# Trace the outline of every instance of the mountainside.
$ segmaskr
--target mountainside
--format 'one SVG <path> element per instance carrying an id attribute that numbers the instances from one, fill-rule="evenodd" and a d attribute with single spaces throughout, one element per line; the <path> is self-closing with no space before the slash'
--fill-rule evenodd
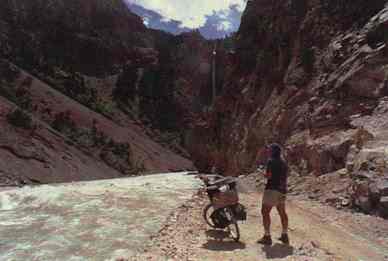
<path id="1" fill-rule="evenodd" d="M 387 177 L 388 169 L 388 135 L 387 131 L 388 117 L 388 12 L 387 1 L 378 0 L 370 1 L 307 1 L 303 0 L 287 1 L 250 0 L 243 16 L 241 26 L 237 35 L 235 60 L 224 80 L 223 92 L 217 99 L 216 104 L 211 112 L 203 116 L 206 120 L 198 123 L 190 137 L 190 150 L 200 170 L 209 170 L 213 165 L 231 175 L 252 171 L 257 166 L 257 162 L 264 162 L 265 157 L 263 153 L 266 144 L 277 142 L 284 146 L 286 157 L 292 167 L 292 175 L 301 183 L 313 176 L 316 183 L 311 190 L 317 190 L 327 201 L 339 206 L 351 204 L 367 212 L 377 212 L 386 216 L 388 189 Z M 325 186 L 328 181 L 331 185 Z"/>
<path id="2" fill-rule="evenodd" d="M 276 142 L 282 145 L 291 168 L 290 192 L 304 194 L 341 208 L 351 206 L 367 212 L 388 216 L 388 153 L 386 148 L 388 144 L 388 10 L 387 1 L 379 0 L 368 1 L 269 1 L 263 0 L 249 1 L 237 34 L 224 40 L 210 41 L 203 38 L 198 31 L 176 35 L 146 28 L 141 18 L 131 12 L 121 0 L 52 1 L 0 0 L 0 89 L 1 127 L 4 131 L 0 141 L 0 183 L 11 184 L 59 182 L 112 177 L 198 168 L 206 173 L 214 166 L 227 176 L 255 171 L 258 163 L 265 163 L 264 149 L 266 144 Z M 66 150 L 70 156 L 60 156 Z"/>
<path id="3" fill-rule="evenodd" d="M 1 0 L 0 20 L 0 105 L 2 116 L 2 129 L 0 163 L 2 183 L 11 184 L 58 182 L 117 177 L 121 175 L 136 175 L 141 173 L 174 171 L 194 168 L 187 153 L 182 147 L 181 123 L 187 114 L 179 106 L 190 106 L 197 101 L 197 89 L 190 83 L 180 85 L 178 81 L 185 81 L 182 70 L 191 70 L 197 64 L 210 58 L 205 54 L 211 52 L 211 43 L 199 36 L 174 36 L 146 28 L 140 17 L 131 13 L 122 0 L 51 1 Z M 205 71 L 202 76 L 204 89 L 210 72 Z M 192 60 L 186 64 L 185 53 L 192 53 Z M 31 153 L 41 160 L 30 160 Z M 70 156 L 59 156 L 69 150 Z M 175 56 L 176 50 L 181 50 L 180 56 Z M 190 97 L 190 104 L 185 98 Z"/>
<path id="4" fill-rule="evenodd" d="M 92 76 L 104 75 L 117 71 L 117 67 L 127 62 L 134 46 L 145 46 L 147 41 L 146 29 L 143 24 L 141 18 L 129 12 L 122 0 L 102 1 L 98 0 L 76 1 L 53 1 L 41 0 L 32 2 L 23 0 L 12 1 L 1 0 L 2 9 L 0 10 L 2 39 L 1 53 L 5 57 L 17 62 L 27 69 L 35 70 L 44 74 L 51 74 L 60 69 Z"/>

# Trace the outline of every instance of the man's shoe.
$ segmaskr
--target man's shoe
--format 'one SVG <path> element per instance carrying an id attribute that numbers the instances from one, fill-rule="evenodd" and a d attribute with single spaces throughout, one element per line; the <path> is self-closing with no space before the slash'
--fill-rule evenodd
<path id="1" fill-rule="evenodd" d="M 282 234 L 280 238 L 278 238 L 281 242 L 288 245 L 289 243 L 289 239 L 288 234 Z"/>
<path id="2" fill-rule="evenodd" d="M 272 245 L 272 241 L 271 237 L 272 236 L 264 235 L 261 239 L 257 241 L 257 243 L 265 245 Z"/>

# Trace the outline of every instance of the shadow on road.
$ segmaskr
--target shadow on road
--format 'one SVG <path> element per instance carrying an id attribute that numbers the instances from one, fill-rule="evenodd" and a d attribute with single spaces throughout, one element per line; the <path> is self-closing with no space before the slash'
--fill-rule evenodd
<path id="1" fill-rule="evenodd" d="M 264 253 L 265 251 L 266 257 L 266 258 L 270 259 L 281 258 L 285 258 L 288 256 L 293 255 L 294 251 L 294 249 L 292 246 L 278 243 L 275 244 L 271 246 L 264 246 L 262 249 Z"/>
<path id="2" fill-rule="evenodd" d="M 214 251 L 231 251 L 239 249 L 245 249 L 246 245 L 244 243 L 240 242 L 229 241 L 229 233 L 225 231 L 221 230 L 209 230 L 205 232 L 209 239 L 210 238 L 206 243 L 202 245 L 203 248 Z M 224 241 L 224 239 L 228 239 L 228 241 Z"/>
<path id="3" fill-rule="evenodd" d="M 211 229 L 212 230 L 208 230 L 205 232 L 207 237 L 209 237 L 215 240 L 222 240 L 229 237 L 229 233 L 228 232 L 223 230 Z"/>

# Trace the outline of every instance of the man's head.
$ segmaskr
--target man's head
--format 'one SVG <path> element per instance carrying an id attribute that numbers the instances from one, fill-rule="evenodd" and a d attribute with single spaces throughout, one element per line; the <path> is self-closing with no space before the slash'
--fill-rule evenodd
<path id="1" fill-rule="evenodd" d="M 275 143 L 272 144 L 267 146 L 267 152 L 269 157 L 275 159 L 276 159 L 281 157 L 281 150 L 282 150 L 280 145 Z"/>

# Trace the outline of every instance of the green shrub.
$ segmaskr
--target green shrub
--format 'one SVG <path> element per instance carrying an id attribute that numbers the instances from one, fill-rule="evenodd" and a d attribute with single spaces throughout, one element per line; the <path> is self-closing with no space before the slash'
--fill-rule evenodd
<path id="1" fill-rule="evenodd" d="M 7 83 L 3 81 L 2 83 L 0 80 L 0 96 L 2 96 L 6 98 L 10 101 L 16 104 L 20 107 L 25 110 L 30 111 L 32 106 L 32 102 L 30 90 L 26 87 L 21 87 L 17 88 L 11 84 Z"/>
<path id="2" fill-rule="evenodd" d="M 108 102 L 99 101 L 95 103 L 94 106 L 93 105 L 95 111 L 99 113 L 107 116 L 112 114 L 113 112 L 113 104 L 109 102 Z"/>
<path id="3" fill-rule="evenodd" d="M 20 71 L 17 67 L 12 64 L 11 64 L 4 60 L 0 60 L 0 75 L 2 75 L 2 79 L 3 78 L 8 82 L 13 82 L 18 78 L 20 74 Z"/>
<path id="4" fill-rule="evenodd" d="M 94 125 L 92 129 L 89 134 L 90 135 L 95 147 L 101 147 L 105 146 L 108 142 L 108 136 L 103 132 L 98 130 L 96 126 Z"/>
<path id="5" fill-rule="evenodd" d="M 16 109 L 8 114 L 7 117 L 7 121 L 14 126 L 26 129 L 33 129 L 34 126 L 33 123 L 31 116 L 19 109 Z"/>
<path id="6" fill-rule="evenodd" d="M 144 160 L 139 160 L 135 161 L 133 158 L 133 152 L 129 143 L 124 143 L 116 142 L 112 139 L 107 142 L 105 146 L 100 153 L 100 158 L 109 166 L 117 170 L 125 175 L 138 175 L 146 170 Z"/>
<path id="7" fill-rule="evenodd" d="M 314 69 L 315 57 L 314 50 L 311 48 L 303 48 L 301 52 L 301 55 L 302 65 L 304 69 L 307 73 L 312 73 Z"/>
<path id="8" fill-rule="evenodd" d="M 65 133 L 70 132 L 68 133 L 73 133 L 75 130 L 76 129 L 74 121 L 71 119 L 71 115 L 69 111 L 65 111 L 67 112 L 61 112 L 55 115 L 54 121 L 51 124 L 53 128 L 60 132 Z"/>

